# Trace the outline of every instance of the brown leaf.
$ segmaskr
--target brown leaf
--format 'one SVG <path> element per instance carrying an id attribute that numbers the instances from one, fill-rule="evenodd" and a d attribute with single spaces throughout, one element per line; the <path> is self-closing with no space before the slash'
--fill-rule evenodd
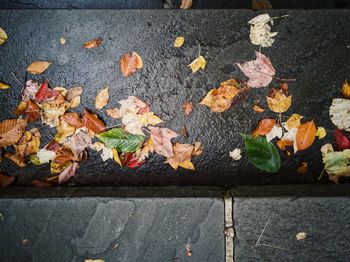
<path id="1" fill-rule="evenodd" d="M 34 122 L 40 118 L 40 109 L 38 105 L 36 103 L 29 99 L 28 101 L 27 99 L 27 107 L 25 111 L 27 117 L 27 121 L 30 122 Z"/>
<path id="2" fill-rule="evenodd" d="M 275 125 L 276 124 L 276 120 L 274 119 L 263 119 L 259 121 L 257 128 L 253 131 L 252 135 L 255 136 L 263 136 L 269 133 Z"/>
<path id="3" fill-rule="evenodd" d="M 100 37 L 86 42 L 83 44 L 83 48 L 90 49 L 96 48 L 97 47 L 101 45 L 103 41 L 104 40 Z"/>
<path id="4" fill-rule="evenodd" d="M 120 63 L 123 76 L 126 77 L 131 75 L 135 73 L 137 69 L 141 69 L 143 66 L 143 62 L 140 56 L 135 52 L 131 53 L 127 53 L 122 56 L 120 60 Z"/>
<path id="5" fill-rule="evenodd" d="M 253 110 L 256 112 L 261 113 L 265 111 L 265 110 L 260 104 L 257 104 L 253 105 Z"/>
<path id="6" fill-rule="evenodd" d="M 41 135 L 38 129 L 36 128 L 33 129 L 29 131 L 25 131 L 24 135 L 22 137 L 15 146 L 15 150 L 17 155 L 24 157 L 38 152 L 40 148 L 40 141 Z"/>
<path id="7" fill-rule="evenodd" d="M 14 182 L 16 177 L 14 176 L 9 176 L 5 175 L 2 173 L 0 173 L 0 186 L 2 187 L 6 187 L 10 185 Z"/>
<path id="8" fill-rule="evenodd" d="M 83 91 L 83 88 L 81 87 L 73 87 L 68 90 L 66 96 L 65 94 L 65 99 L 69 102 L 74 98 L 82 95 Z"/>
<path id="9" fill-rule="evenodd" d="M 312 121 L 310 121 L 300 125 L 297 132 L 296 137 L 296 144 L 297 150 L 304 150 L 311 146 L 313 144 L 315 137 L 316 131 L 316 127 L 314 122 Z"/>
<path id="10" fill-rule="evenodd" d="M 33 74 L 40 74 L 47 70 L 51 63 L 44 61 L 36 61 L 34 62 L 28 66 L 27 71 Z"/>
<path id="11" fill-rule="evenodd" d="M 193 110 L 193 103 L 190 101 L 189 101 L 185 103 L 182 108 L 183 108 L 183 109 L 185 116 L 188 116 Z"/>
<path id="12" fill-rule="evenodd" d="M 171 141 L 171 139 L 179 135 L 175 132 L 167 128 L 151 127 L 150 128 L 150 137 L 154 146 L 154 149 L 156 153 L 162 155 L 166 157 L 170 157 L 174 156 L 173 149 Z"/>
<path id="13" fill-rule="evenodd" d="M 100 120 L 96 114 L 93 114 L 88 111 L 89 110 L 84 109 L 83 116 L 83 120 L 85 127 L 89 129 L 92 132 L 96 134 L 103 132 L 105 129 L 105 125 L 102 120 Z"/>
<path id="14" fill-rule="evenodd" d="M 68 124 L 71 126 L 78 128 L 80 128 L 84 126 L 84 123 L 81 118 L 79 114 L 75 112 L 67 112 L 60 118 L 63 120 Z"/>
<path id="15" fill-rule="evenodd" d="M 0 122 L 0 147 L 4 147 L 16 144 L 22 136 L 25 130 L 27 123 L 25 120 L 21 119 L 10 119 Z"/>
<path id="16" fill-rule="evenodd" d="M 188 9 L 192 8 L 193 2 L 193 0 L 182 0 L 181 2 L 180 9 Z"/>
<path id="17" fill-rule="evenodd" d="M 306 162 L 301 162 L 298 168 L 297 169 L 297 173 L 304 174 L 308 171 L 308 163 Z"/>
<path id="18" fill-rule="evenodd" d="M 95 103 L 95 107 L 98 109 L 101 109 L 107 105 L 109 98 L 109 88 L 107 87 L 100 91 L 96 97 Z"/>
<path id="19" fill-rule="evenodd" d="M 4 156 L 14 162 L 17 166 L 21 167 L 25 167 L 27 164 L 25 162 L 25 158 L 21 156 L 15 154 L 9 153 L 5 153 L 5 155 Z"/>
<path id="20" fill-rule="evenodd" d="M 271 3 L 267 0 L 252 0 L 252 9 L 256 11 L 259 10 L 264 10 L 271 9 L 273 8 Z"/>
<path id="21" fill-rule="evenodd" d="M 17 115 L 21 115 L 25 114 L 25 112 L 27 108 L 27 103 L 25 101 L 21 101 L 18 105 L 15 111 L 16 116 Z"/>
<path id="22" fill-rule="evenodd" d="M 120 112 L 118 108 L 114 108 L 112 109 L 106 109 L 106 111 L 107 115 L 114 119 L 118 119 L 121 118 Z"/>

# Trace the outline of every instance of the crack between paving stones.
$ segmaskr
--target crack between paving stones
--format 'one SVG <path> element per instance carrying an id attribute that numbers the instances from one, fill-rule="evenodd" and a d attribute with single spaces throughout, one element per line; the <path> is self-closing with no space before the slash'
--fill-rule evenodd
<path id="1" fill-rule="evenodd" d="M 225 261 L 228 262 L 234 262 L 234 239 L 235 233 L 234 229 L 233 212 L 233 196 L 229 193 L 231 192 L 226 192 L 224 195 L 224 222 L 225 230 L 224 228 L 225 242 Z"/>

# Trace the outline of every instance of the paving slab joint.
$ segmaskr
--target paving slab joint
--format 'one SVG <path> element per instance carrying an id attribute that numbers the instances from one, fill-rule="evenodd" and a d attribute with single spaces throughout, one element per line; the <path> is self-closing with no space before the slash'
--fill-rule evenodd
<path id="1" fill-rule="evenodd" d="M 235 233 L 234 229 L 233 212 L 233 198 L 230 192 L 225 192 L 224 195 L 225 218 L 225 227 L 224 231 L 225 239 L 225 256 L 226 262 L 234 262 L 234 241 Z"/>

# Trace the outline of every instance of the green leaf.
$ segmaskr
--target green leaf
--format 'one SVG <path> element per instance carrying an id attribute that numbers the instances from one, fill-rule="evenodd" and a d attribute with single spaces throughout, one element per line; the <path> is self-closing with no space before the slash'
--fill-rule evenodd
<path id="1" fill-rule="evenodd" d="M 253 138 L 251 135 L 241 134 L 243 138 L 245 146 L 245 149 L 247 153 L 250 164 L 251 163 L 259 169 L 268 172 L 274 173 L 280 170 L 281 163 L 280 156 L 277 149 L 272 143 L 267 141 L 265 137 L 258 136 Z"/>
<path id="2" fill-rule="evenodd" d="M 121 128 L 114 128 L 104 132 L 100 133 L 96 136 L 108 147 L 117 149 L 118 152 L 134 152 L 142 146 L 144 139 L 144 137 L 140 135 L 136 135 L 127 133 L 126 131 Z"/>

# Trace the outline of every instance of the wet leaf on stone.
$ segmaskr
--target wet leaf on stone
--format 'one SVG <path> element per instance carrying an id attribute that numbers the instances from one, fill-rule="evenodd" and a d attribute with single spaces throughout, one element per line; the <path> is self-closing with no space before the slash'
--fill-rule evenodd
<path id="1" fill-rule="evenodd" d="M 90 49 L 96 48 L 97 47 L 101 45 L 103 41 L 104 40 L 100 37 L 86 42 L 83 44 L 83 48 Z"/>
<path id="2" fill-rule="evenodd" d="M 130 76 L 131 75 L 135 73 L 137 69 L 142 69 L 143 65 L 143 63 L 142 58 L 135 52 L 131 52 L 133 53 L 127 53 L 122 56 L 120 60 L 120 64 L 122 73 L 124 77 Z"/>
<path id="3" fill-rule="evenodd" d="M 19 141 L 23 134 L 25 130 L 27 123 L 25 120 L 21 119 L 8 119 L 1 122 L 0 123 L 0 147 L 5 147 L 16 144 Z"/>
<path id="4" fill-rule="evenodd" d="M 300 125 L 297 131 L 296 136 L 296 146 L 298 151 L 307 149 L 309 147 L 312 145 L 315 139 L 316 131 L 316 126 L 314 122 L 312 121 L 310 121 Z"/>
<path id="5" fill-rule="evenodd" d="M 4 44 L 6 42 L 8 38 L 7 34 L 6 34 L 5 30 L 0 27 L 0 45 Z"/>
<path id="6" fill-rule="evenodd" d="M 174 47 L 178 48 L 182 46 L 184 44 L 185 38 L 181 36 L 180 36 L 176 38 L 174 42 Z"/>
<path id="7" fill-rule="evenodd" d="M 10 88 L 10 85 L 0 81 L 0 90 L 2 90 Z"/>
<path id="8" fill-rule="evenodd" d="M 192 70 L 192 73 L 194 73 L 198 71 L 200 69 L 204 70 L 206 66 L 206 61 L 204 57 L 203 56 L 199 56 L 188 65 Z"/>
<path id="9" fill-rule="evenodd" d="M 106 87 L 100 91 L 96 97 L 95 103 L 95 107 L 98 109 L 102 109 L 103 108 L 107 105 L 109 98 L 109 87 Z"/>
<path id="10" fill-rule="evenodd" d="M 84 109 L 83 116 L 83 120 L 85 127 L 89 129 L 92 132 L 96 134 L 103 132 L 105 129 L 105 125 L 101 119 L 100 120 L 96 114 L 93 114 L 88 111 L 89 110 Z"/>
<path id="11" fill-rule="evenodd" d="M 40 74 L 46 71 L 51 64 L 50 62 L 44 61 L 36 61 L 34 62 L 28 66 L 27 71 L 28 72 L 34 74 Z"/>

